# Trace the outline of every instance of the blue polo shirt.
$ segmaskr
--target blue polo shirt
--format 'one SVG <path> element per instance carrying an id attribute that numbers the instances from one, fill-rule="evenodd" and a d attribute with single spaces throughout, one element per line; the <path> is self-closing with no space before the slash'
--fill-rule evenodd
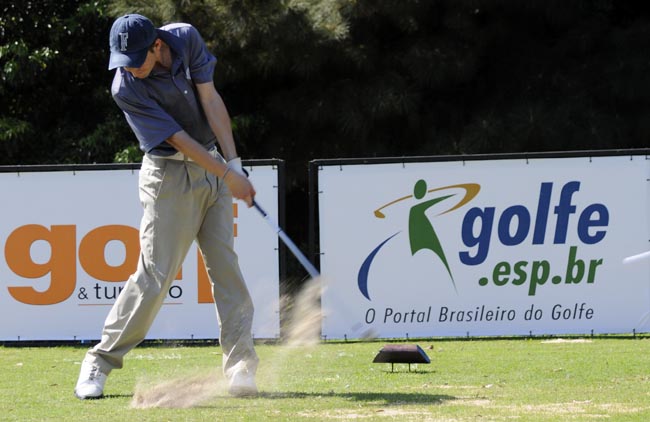
<path id="1" fill-rule="evenodd" d="M 214 145 L 216 140 L 203 111 L 194 84 L 212 81 L 216 59 L 207 49 L 205 43 L 196 29 L 188 24 L 178 23 L 164 26 L 158 30 L 158 36 L 171 48 L 172 60 L 171 71 L 153 71 L 146 79 L 138 79 L 122 68 L 116 69 L 111 89 L 113 98 L 124 114 L 128 123 L 139 141 L 140 147 L 144 152 L 154 155 L 167 156 L 178 152 L 164 140 L 183 130 L 208 149 Z"/>

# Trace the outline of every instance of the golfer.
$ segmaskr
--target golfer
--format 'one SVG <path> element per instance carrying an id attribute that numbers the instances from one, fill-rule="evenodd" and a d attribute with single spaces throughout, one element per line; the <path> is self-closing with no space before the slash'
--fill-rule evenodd
<path id="1" fill-rule="evenodd" d="M 116 19 L 110 33 L 110 69 L 116 69 L 111 92 L 145 153 L 139 177 L 139 196 L 144 211 L 140 228 L 140 255 L 136 271 L 128 280 L 106 319 L 100 342 L 88 351 L 82 363 L 74 394 L 81 399 L 102 397 L 107 377 L 113 369 L 122 368 L 124 355 L 143 341 L 193 241 L 199 246 L 212 284 L 223 352 L 223 372 L 229 383 L 229 393 L 236 396 L 257 394 L 255 376 L 258 360 L 252 338 L 253 305 L 238 264 L 238 258 L 233 248 L 233 197 L 251 206 L 256 191 L 243 172 L 233 139 L 229 114 L 212 81 L 216 59 L 209 51 L 197 30 L 189 24 L 172 24 L 156 29 L 148 18 L 132 13 Z"/>

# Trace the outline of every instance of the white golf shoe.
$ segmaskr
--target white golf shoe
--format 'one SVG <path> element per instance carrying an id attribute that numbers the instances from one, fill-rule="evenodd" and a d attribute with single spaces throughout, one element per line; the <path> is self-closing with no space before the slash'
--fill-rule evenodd
<path id="1" fill-rule="evenodd" d="M 91 399 L 103 397 L 103 391 L 107 376 L 96 364 L 84 361 L 82 364 L 78 380 L 74 390 L 75 396 L 80 399 Z"/>
<path id="2" fill-rule="evenodd" d="M 237 397 L 244 397 L 253 396 L 258 393 L 257 387 L 255 381 L 255 375 L 249 371 L 245 363 L 244 362 L 240 362 L 229 370 L 229 387 L 228 391 L 230 395 Z"/>

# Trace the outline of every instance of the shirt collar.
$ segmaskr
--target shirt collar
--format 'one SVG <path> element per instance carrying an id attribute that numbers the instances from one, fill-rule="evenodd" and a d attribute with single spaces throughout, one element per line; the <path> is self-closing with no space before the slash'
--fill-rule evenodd
<path id="1" fill-rule="evenodd" d="M 184 45 L 183 40 L 175 35 L 167 31 L 161 29 L 157 29 L 158 35 L 165 43 L 169 46 L 172 53 L 172 59 L 171 74 L 174 75 L 178 72 L 179 69 L 182 65 L 182 52 Z"/>

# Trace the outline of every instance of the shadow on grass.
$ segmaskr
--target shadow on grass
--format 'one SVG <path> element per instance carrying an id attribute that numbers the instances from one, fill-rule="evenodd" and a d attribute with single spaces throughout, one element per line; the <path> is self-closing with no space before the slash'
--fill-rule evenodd
<path id="1" fill-rule="evenodd" d="M 357 401 L 380 402 L 384 405 L 425 404 L 441 404 L 447 401 L 457 400 L 455 396 L 437 394 L 419 393 L 353 392 L 343 392 L 339 393 L 331 391 L 329 392 L 262 392 L 254 396 L 240 398 L 245 400 L 256 399 L 284 400 L 289 399 L 325 398 L 330 397 L 342 398 L 348 400 Z M 98 401 L 104 399 L 111 399 L 132 398 L 134 394 L 107 394 L 99 398 L 86 400 L 89 402 Z M 231 399 L 234 397 L 226 396 Z"/>
<path id="2" fill-rule="evenodd" d="M 354 401 L 381 402 L 382 405 L 426 404 L 442 404 L 448 401 L 456 400 L 456 397 L 448 395 L 423 393 L 397 393 L 375 392 L 330 392 L 323 393 L 315 392 L 310 393 L 304 392 L 260 392 L 255 398 L 270 399 L 302 399 L 313 398 L 334 397 Z"/>
<path id="3" fill-rule="evenodd" d="M 437 371 L 433 368 L 429 370 L 419 369 L 412 369 L 400 368 L 396 367 L 392 369 L 389 365 L 386 369 L 380 369 L 380 373 L 381 372 L 388 375 L 399 375 L 403 374 L 422 375 L 428 375 L 433 374 Z"/>
<path id="4" fill-rule="evenodd" d="M 102 396 L 103 399 L 112 399 L 127 398 L 131 398 L 133 397 L 133 393 L 129 394 L 107 394 Z"/>

